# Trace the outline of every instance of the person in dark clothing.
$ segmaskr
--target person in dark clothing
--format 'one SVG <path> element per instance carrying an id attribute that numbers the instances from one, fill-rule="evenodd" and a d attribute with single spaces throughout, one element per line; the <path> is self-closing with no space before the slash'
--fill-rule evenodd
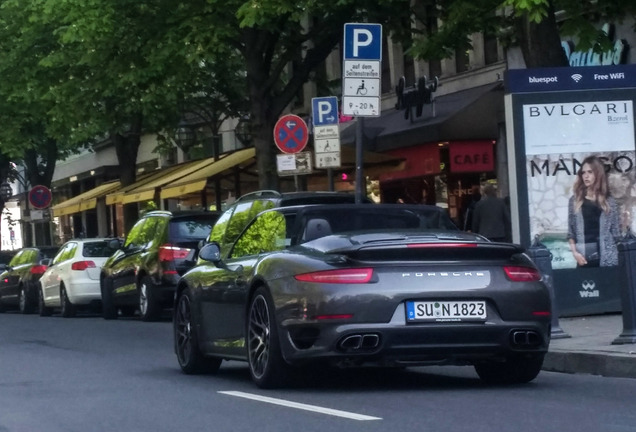
<path id="1" fill-rule="evenodd" d="M 464 215 L 463 226 L 464 231 L 472 232 L 472 221 L 476 204 L 480 201 L 481 197 L 479 185 L 473 185 L 472 188 L 471 193 L 464 206 L 463 215 Z"/>
<path id="2" fill-rule="evenodd" d="M 510 212 L 503 199 L 497 197 L 495 187 L 491 184 L 486 184 L 483 188 L 484 197 L 476 204 L 472 222 L 472 231 L 481 235 L 492 241 L 499 242 L 505 242 L 509 241 L 511 228 Z"/>

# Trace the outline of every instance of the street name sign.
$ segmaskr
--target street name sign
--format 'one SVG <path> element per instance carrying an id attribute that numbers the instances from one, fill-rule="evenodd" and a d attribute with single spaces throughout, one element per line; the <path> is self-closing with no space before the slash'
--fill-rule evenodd
<path id="1" fill-rule="evenodd" d="M 342 95 L 342 114 L 358 117 L 375 117 L 380 116 L 381 108 L 381 71 L 382 49 L 382 28 L 381 24 L 355 23 L 347 23 L 344 27 L 343 78 Z"/>

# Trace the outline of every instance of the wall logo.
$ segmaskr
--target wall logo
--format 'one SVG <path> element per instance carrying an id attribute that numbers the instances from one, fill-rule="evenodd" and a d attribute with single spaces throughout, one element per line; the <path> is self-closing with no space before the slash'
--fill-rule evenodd
<path id="1" fill-rule="evenodd" d="M 577 83 L 584 77 L 580 74 L 574 74 L 572 75 L 571 76 L 572 80 L 573 80 Z"/>
<path id="2" fill-rule="evenodd" d="M 585 280 L 580 284 L 583 290 L 579 292 L 581 298 L 592 298 L 590 297 L 596 298 L 600 297 L 600 291 L 596 289 L 596 285 L 594 280 Z"/>

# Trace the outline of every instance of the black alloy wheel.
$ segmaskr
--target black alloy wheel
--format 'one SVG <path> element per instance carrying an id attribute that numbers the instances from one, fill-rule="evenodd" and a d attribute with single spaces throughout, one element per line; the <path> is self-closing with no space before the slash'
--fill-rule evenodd
<path id="1" fill-rule="evenodd" d="M 34 307 L 29 300 L 25 286 L 21 285 L 19 289 L 18 299 L 19 309 L 20 313 L 25 314 L 29 314 L 33 312 Z"/>
<path id="2" fill-rule="evenodd" d="M 161 317 L 162 307 L 156 299 L 156 288 L 150 277 L 146 276 L 142 278 L 142 279 L 138 289 L 139 293 L 139 307 L 141 319 L 144 321 L 156 321 Z"/>
<path id="3" fill-rule="evenodd" d="M 274 388 L 287 385 L 291 370 L 284 360 L 281 352 L 277 326 L 275 320 L 273 302 L 269 293 L 264 287 L 260 287 L 255 292 L 248 309 L 246 342 L 247 344 L 249 368 L 252 379 L 260 388 Z"/>
<path id="4" fill-rule="evenodd" d="M 196 324 L 193 322 L 191 294 L 189 290 L 185 290 L 179 297 L 174 315 L 174 320 L 173 324 L 175 351 L 182 371 L 187 374 L 194 374 L 213 373 L 217 371 L 221 365 L 222 359 L 214 358 L 204 356 L 200 349 L 196 331 Z"/>

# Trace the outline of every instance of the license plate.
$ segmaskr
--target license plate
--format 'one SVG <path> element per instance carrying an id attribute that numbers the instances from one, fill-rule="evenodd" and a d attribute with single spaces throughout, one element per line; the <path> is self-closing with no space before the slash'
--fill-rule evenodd
<path id="1" fill-rule="evenodd" d="M 481 301 L 412 301 L 406 303 L 407 315 L 407 321 L 411 322 L 420 321 L 451 322 L 457 321 L 478 320 L 482 321 L 486 319 L 486 301 Z"/>

